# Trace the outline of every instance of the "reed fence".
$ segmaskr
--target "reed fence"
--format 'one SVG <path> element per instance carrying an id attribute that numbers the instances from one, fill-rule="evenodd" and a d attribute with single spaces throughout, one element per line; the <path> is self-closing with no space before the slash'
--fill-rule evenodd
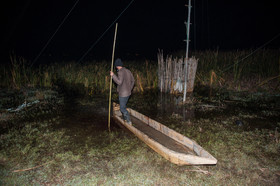
<path id="1" fill-rule="evenodd" d="M 185 74 L 186 76 L 185 69 L 185 63 L 186 58 L 183 57 L 179 58 L 175 57 L 174 59 L 172 56 L 167 56 L 165 59 L 162 51 L 158 51 L 158 87 L 162 93 L 163 92 L 174 94 L 177 93 L 182 93 L 185 81 Z M 198 63 L 198 59 L 194 58 L 196 57 L 192 57 L 188 59 L 187 72 L 187 92 L 193 92 L 194 86 L 195 77 Z"/>

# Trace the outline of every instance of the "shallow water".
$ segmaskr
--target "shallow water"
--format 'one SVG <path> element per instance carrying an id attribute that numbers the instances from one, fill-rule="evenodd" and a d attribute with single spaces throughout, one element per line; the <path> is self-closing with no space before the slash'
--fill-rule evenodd
<path id="1" fill-rule="evenodd" d="M 156 120 L 168 125 L 174 121 L 188 121 L 195 124 L 196 121 L 201 119 L 218 120 L 221 124 L 225 123 L 228 118 L 232 118 L 228 125 L 235 125 L 244 130 L 253 130 L 256 128 L 261 128 L 274 129 L 280 125 L 280 96 L 270 96 L 269 99 L 259 99 L 253 100 L 240 97 L 244 100 L 226 98 L 225 100 L 218 100 L 214 98 L 210 101 L 197 94 L 192 95 L 187 98 L 188 102 L 185 106 L 181 104 L 182 96 L 175 96 L 167 94 L 163 94 L 156 91 L 149 91 L 144 93 L 134 93 L 129 100 L 128 106 Z M 88 99 L 79 97 L 66 99 L 64 111 L 61 114 L 61 124 L 57 127 L 67 128 L 73 131 L 84 131 L 84 136 L 89 135 L 103 131 L 108 130 L 108 99 L 103 95 L 96 95 Z M 120 130 L 112 118 L 111 119 L 111 127 L 115 130 Z M 117 98 L 113 99 L 112 101 L 118 102 Z"/>
<path id="2" fill-rule="evenodd" d="M 256 93 L 256 94 L 224 92 L 215 97 L 209 98 L 207 94 L 198 91 L 187 97 L 187 104 L 182 105 L 182 96 L 176 96 L 162 93 L 153 90 L 142 93 L 133 93 L 128 103 L 128 106 L 168 126 L 169 128 L 175 121 L 177 126 L 180 121 L 186 121 L 193 124 L 202 119 L 213 121 L 217 121 L 223 124 L 237 126 L 242 130 L 253 130 L 257 128 L 275 129 L 276 127 L 280 128 L 280 95 L 271 95 Z M 108 130 L 108 98 L 104 95 L 95 95 L 87 98 L 80 96 L 64 97 L 64 99 L 58 98 L 62 96 L 53 91 L 44 90 L 44 99 L 41 97 L 39 108 L 31 108 L 24 112 L 33 116 L 23 120 L 28 121 L 30 120 L 43 121 L 47 120 L 47 122 L 55 120 L 56 122 L 55 128 L 63 128 L 67 129 L 69 133 L 79 133 L 81 137 L 89 136 L 95 134 Z M 0 122 L 9 118 L 14 116 L 6 111 L 10 107 L 16 107 L 21 104 L 26 100 L 26 94 L 25 96 L 17 92 L 7 92 L 1 91 L 1 118 Z M 44 102 L 62 102 L 63 102 L 59 112 L 53 109 L 54 105 L 40 104 Z M 31 97 L 27 97 L 27 101 L 33 101 L 41 96 L 36 89 L 30 92 Z M 111 119 L 111 128 L 114 130 L 120 130 L 112 118 Z M 117 96 L 114 92 L 112 101 L 118 102 Z M 44 112 L 39 114 L 34 114 L 34 112 Z"/>

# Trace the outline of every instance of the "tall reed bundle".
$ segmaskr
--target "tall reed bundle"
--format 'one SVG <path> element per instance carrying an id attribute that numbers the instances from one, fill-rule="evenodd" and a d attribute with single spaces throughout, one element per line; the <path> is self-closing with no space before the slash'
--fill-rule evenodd
<path id="1" fill-rule="evenodd" d="M 184 61 L 187 60 L 182 57 L 183 58 L 172 58 L 172 56 L 168 56 L 164 59 L 162 51 L 158 51 L 158 82 L 159 80 L 158 87 L 161 92 L 174 93 L 182 93 L 183 90 L 182 87 L 184 83 L 186 73 L 185 72 L 185 68 Z M 198 61 L 199 60 L 194 57 L 190 58 L 189 58 L 188 62 L 187 75 L 187 92 L 192 92 L 194 88 L 194 84 L 196 73 Z"/>

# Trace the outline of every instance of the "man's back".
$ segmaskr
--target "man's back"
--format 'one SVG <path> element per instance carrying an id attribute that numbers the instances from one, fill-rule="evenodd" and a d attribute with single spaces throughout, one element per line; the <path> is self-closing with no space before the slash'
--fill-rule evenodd
<path id="1" fill-rule="evenodd" d="M 133 76 L 130 70 L 129 70 L 124 67 L 122 67 L 118 72 L 118 76 L 113 75 L 113 79 L 118 85 L 117 90 L 119 94 L 120 97 L 126 97 L 131 95 L 131 91 L 132 91 L 134 85 L 134 81 L 135 81 Z"/>

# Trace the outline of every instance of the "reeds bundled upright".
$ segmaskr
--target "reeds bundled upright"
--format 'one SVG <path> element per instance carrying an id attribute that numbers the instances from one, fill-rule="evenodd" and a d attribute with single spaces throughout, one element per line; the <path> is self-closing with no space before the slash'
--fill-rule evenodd
<path id="1" fill-rule="evenodd" d="M 158 88 L 159 88 L 161 92 L 172 93 L 182 93 L 183 91 L 183 86 L 185 79 L 185 66 L 184 61 L 187 60 L 182 57 L 180 58 L 172 58 L 172 56 L 168 56 L 164 59 L 162 50 L 161 52 L 160 50 L 158 53 Z M 187 75 L 188 73 L 187 82 L 187 92 L 192 92 L 194 87 L 194 83 L 196 72 L 197 67 L 198 59 L 197 59 L 193 57 L 188 59 L 188 68 Z"/>
<path id="2" fill-rule="evenodd" d="M 188 66 L 188 71 L 187 75 L 188 73 L 187 82 L 187 92 L 193 92 L 194 86 L 194 82 L 195 80 L 197 67 L 198 63 L 198 59 L 194 58 L 196 57 L 191 57 L 190 59 L 189 57 Z"/>

